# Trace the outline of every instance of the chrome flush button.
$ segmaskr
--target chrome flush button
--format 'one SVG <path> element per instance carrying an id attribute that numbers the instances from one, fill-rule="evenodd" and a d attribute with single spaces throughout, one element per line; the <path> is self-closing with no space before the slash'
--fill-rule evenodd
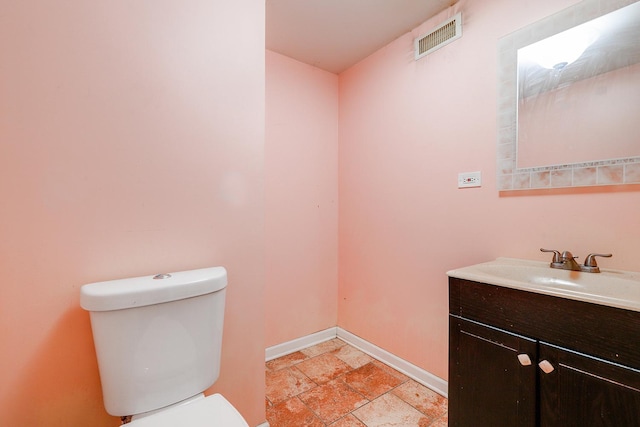
<path id="1" fill-rule="evenodd" d="M 164 273 L 162 274 L 158 274 L 153 277 L 154 280 L 166 279 L 171 277 L 171 274 L 168 274 Z"/>

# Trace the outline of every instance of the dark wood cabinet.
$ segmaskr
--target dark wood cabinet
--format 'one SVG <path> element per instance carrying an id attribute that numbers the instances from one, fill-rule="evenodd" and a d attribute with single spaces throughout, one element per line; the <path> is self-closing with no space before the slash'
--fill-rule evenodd
<path id="1" fill-rule="evenodd" d="M 640 313 L 636 312 L 454 278 L 450 278 L 449 425 L 457 427 L 535 427 L 590 427 L 609 426 L 640 427 Z"/>
<path id="2" fill-rule="evenodd" d="M 451 339 L 450 346 L 455 357 L 450 367 L 449 392 L 449 424 L 455 426 L 518 426 L 535 427 L 536 418 L 536 398 L 535 394 L 536 374 L 535 364 L 526 366 L 519 362 L 518 356 L 523 354 L 534 355 L 537 350 L 537 342 L 532 339 L 453 316 L 450 319 Z"/>
<path id="3" fill-rule="evenodd" d="M 540 343 L 539 359 L 549 361 L 555 368 L 553 372 L 540 375 L 540 426 L 590 426 L 594 427 L 617 426 L 640 426 L 640 371 L 591 357 L 583 353 L 574 352 L 552 345 Z"/>

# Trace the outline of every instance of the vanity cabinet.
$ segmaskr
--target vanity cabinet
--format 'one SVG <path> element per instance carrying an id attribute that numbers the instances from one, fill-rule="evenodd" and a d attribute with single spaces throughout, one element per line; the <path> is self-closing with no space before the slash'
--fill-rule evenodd
<path id="1" fill-rule="evenodd" d="M 552 427 L 585 427 L 608 426 L 640 427 L 640 313 L 632 311 L 450 277 L 449 425 L 459 427 Z"/>

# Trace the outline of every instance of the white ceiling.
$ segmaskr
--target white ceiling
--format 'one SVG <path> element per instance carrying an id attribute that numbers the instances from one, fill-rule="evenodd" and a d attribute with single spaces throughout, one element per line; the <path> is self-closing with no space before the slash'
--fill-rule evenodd
<path id="1" fill-rule="evenodd" d="M 345 70 L 397 38 L 415 28 L 425 21 L 456 2 L 458 0 L 266 0 L 266 48 L 297 60 L 337 74 Z"/>

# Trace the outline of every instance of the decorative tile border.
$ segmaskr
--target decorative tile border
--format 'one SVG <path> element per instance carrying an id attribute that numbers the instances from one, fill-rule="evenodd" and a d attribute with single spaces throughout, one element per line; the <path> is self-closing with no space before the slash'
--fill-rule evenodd
<path id="1" fill-rule="evenodd" d="M 499 178 L 498 186 L 499 190 L 514 190 L 560 188 L 571 187 L 634 184 L 640 184 L 640 156 L 631 158 L 608 160 L 542 167 L 518 169 L 514 167 L 508 172 L 503 168 L 498 172 Z"/>

